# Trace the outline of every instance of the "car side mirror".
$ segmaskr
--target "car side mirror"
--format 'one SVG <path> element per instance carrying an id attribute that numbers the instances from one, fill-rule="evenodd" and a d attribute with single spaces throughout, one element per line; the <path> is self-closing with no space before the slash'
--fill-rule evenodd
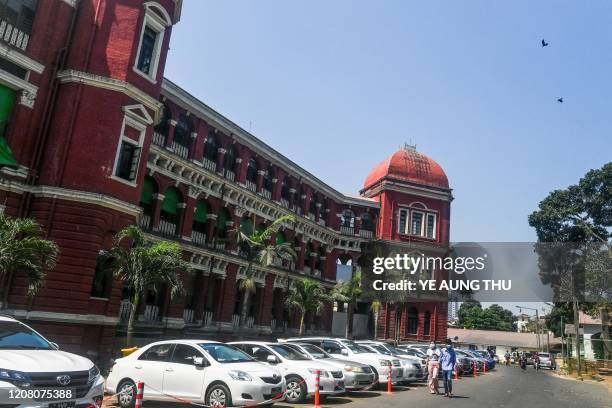
<path id="1" fill-rule="evenodd" d="M 57 350 L 61 349 L 60 348 L 58 344 L 54 342 L 50 342 L 51 346 Z"/>
<path id="2" fill-rule="evenodd" d="M 193 364 L 197 367 L 204 367 L 208 366 L 207 361 L 202 357 L 194 357 L 193 360 Z"/>
<path id="3" fill-rule="evenodd" d="M 278 362 L 278 360 L 276 356 L 272 355 L 268 355 L 267 358 L 267 362 L 273 364 L 277 364 Z"/>
<path id="4" fill-rule="evenodd" d="M 343 350 L 342 348 L 341 353 L 343 356 L 347 356 L 349 355 L 348 350 L 344 349 Z"/>

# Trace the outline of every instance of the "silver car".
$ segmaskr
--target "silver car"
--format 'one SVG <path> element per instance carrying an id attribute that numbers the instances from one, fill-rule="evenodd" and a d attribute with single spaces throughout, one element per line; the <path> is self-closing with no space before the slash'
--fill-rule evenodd
<path id="1" fill-rule="evenodd" d="M 401 366 L 403 374 L 400 381 L 405 383 L 422 379 L 423 375 L 423 371 L 420 363 L 411 359 L 404 358 L 400 357 L 396 357 L 394 361 L 394 366 L 397 360 Z M 378 345 L 372 344 L 358 344 L 359 346 L 364 348 L 374 353 L 395 357 L 394 355 L 383 347 Z"/>
<path id="2" fill-rule="evenodd" d="M 550 353 L 540 352 L 538 355 L 540 359 L 540 368 L 547 368 L 551 370 L 556 370 L 556 362 L 554 358 L 554 355 Z"/>
<path id="3" fill-rule="evenodd" d="M 427 363 L 426 359 L 409 352 L 405 350 L 399 349 L 385 342 L 373 341 L 356 341 L 360 345 L 367 345 L 372 346 L 379 351 L 381 351 L 385 354 L 394 356 L 404 360 L 410 360 L 417 369 L 416 378 L 410 378 L 410 380 L 423 380 L 427 379 Z M 415 354 L 416 354 L 416 350 L 412 350 Z"/>
<path id="4" fill-rule="evenodd" d="M 285 343 L 286 345 L 294 348 L 316 360 L 320 360 L 341 370 L 344 375 L 344 379 L 345 389 L 349 391 L 362 389 L 373 385 L 375 381 L 375 375 L 370 366 L 356 362 L 343 359 L 336 358 L 332 356 L 319 347 L 308 343 Z"/>

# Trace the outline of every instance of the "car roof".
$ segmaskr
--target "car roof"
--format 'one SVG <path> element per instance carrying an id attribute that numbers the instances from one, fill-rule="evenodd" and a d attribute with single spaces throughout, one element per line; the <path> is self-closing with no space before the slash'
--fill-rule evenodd
<path id="1" fill-rule="evenodd" d="M 166 340 L 154 342 L 147 344 L 147 346 L 153 345 L 166 344 L 182 343 L 183 344 L 199 344 L 206 343 L 223 344 L 223 343 L 216 341 L 204 339 L 174 339 L 172 340 Z"/>
<path id="2" fill-rule="evenodd" d="M 19 322 L 18 320 L 13 317 L 8 315 L 0 314 L 0 321 L 2 321 L 15 322 L 15 321 Z"/>
<path id="3" fill-rule="evenodd" d="M 279 345 L 283 343 L 266 342 L 262 341 L 251 341 L 245 340 L 247 341 L 242 341 L 230 342 L 226 343 L 231 345 L 238 344 L 245 344 L 262 345 L 266 346 L 275 345 Z"/>

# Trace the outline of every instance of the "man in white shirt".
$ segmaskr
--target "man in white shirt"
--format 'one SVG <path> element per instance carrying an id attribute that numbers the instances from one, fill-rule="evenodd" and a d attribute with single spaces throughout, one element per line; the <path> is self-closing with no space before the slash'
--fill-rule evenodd
<path id="1" fill-rule="evenodd" d="M 435 342 L 431 342 L 428 350 L 427 351 L 427 358 L 428 380 L 428 387 L 431 394 L 438 394 L 438 376 L 440 365 L 439 360 L 441 353 L 440 349 L 436 346 Z"/>

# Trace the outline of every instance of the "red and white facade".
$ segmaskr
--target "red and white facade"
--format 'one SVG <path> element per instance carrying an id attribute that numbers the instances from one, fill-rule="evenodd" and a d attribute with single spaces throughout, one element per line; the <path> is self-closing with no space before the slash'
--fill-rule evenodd
<path id="1" fill-rule="evenodd" d="M 101 274 L 97 261 L 98 251 L 111 247 L 113 235 L 126 226 L 138 222 L 152 239 L 170 239 L 180 243 L 195 273 L 185 277 L 186 296 L 171 300 L 163 290 L 148 294 L 138 315 L 137 340 L 144 343 L 160 337 L 186 335 L 228 340 L 234 334 L 241 300 L 237 283 L 244 275 L 246 264 L 225 232 L 240 225 L 257 228 L 284 214 L 293 214 L 297 220 L 271 239 L 293 243 L 299 258 L 294 262 L 284 262 L 256 271 L 258 287 L 251 304 L 245 336 L 274 338 L 297 329 L 297 317 L 286 313 L 282 295 L 291 280 L 311 277 L 330 289 L 335 283 L 337 262 L 358 264 L 362 245 L 375 238 L 435 248 L 447 246 L 451 195 L 444 173 L 430 158 L 423 164 L 418 153 L 410 151 L 415 166 L 404 166 L 393 159 L 372 172 L 360 197 L 345 196 L 162 76 L 172 28 L 180 18 L 181 0 L 29 0 L 23 15 L 31 17 L 31 26 L 11 21 L 12 15 L 0 9 L 0 29 L 11 26 L 11 33 L 0 36 L 0 84 L 18 94 L 4 136 L 21 167 L 0 169 L 0 207 L 7 215 L 34 217 L 41 223 L 48 237 L 60 245 L 61 255 L 55 270 L 49 272 L 43 289 L 31 299 L 26 296 L 26 281 L 19 274 L 13 282 L 2 281 L 2 293 L 9 292 L 4 311 L 26 320 L 65 349 L 103 360 L 112 354 L 125 330 L 125 315 L 129 307 L 121 282 Z M 400 208 L 436 214 L 435 236 L 428 238 L 397 232 Z M 420 329 L 415 338 L 444 337 L 446 328 L 446 307 L 435 303 L 417 305 L 421 322 L 427 312 L 435 314 L 429 334 Z M 330 332 L 333 310 L 330 304 L 318 317 L 310 316 L 307 329 L 314 334 Z M 385 337 L 393 338 L 395 317 L 410 309 L 388 305 L 379 321 Z M 395 178 L 397 169 L 408 178 Z"/>

